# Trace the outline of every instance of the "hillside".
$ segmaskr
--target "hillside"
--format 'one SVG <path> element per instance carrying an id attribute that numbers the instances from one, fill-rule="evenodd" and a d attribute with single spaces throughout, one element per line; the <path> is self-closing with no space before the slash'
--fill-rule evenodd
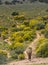
<path id="1" fill-rule="evenodd" d="M 13 2 L 12 1 L 15 3 L 15 2 L 18 3 L 22 4 L 25 3 L 29 3 L 27 2 L 32 3 L 37 1 L 40 2 L 44 3 L 42 2 L 47 3 L 48 3 L 48 0 L 6 0 L 2 0 L 2 2 L 7 2 L 5 1 L 9 2 Z M 1 3 L 1 0 L 0 1 Z"/>
<path id="2" fill-rule="evenodd" d="M 33 1 L 31 2 L 37 1 L 44 2 L 48 2 L 48 0 L 24 0 L 27 1 Z M 4 1 L 13 1 L 11 0 L 1 0 Z M 22 0 L 16 0 L 19 1 L 24 1 Z"/>
<path id="3" fill-rule="evenodd" d="M 0 5 L 0 65 L 2 64 L 4 64 L 8 62 L 8 63 L 14 61 L 15 59 L 16 61 L 25 59 L 24 51 L 26 51 L 26 49 L 31 45 L 32 48 L 33 48 L 33 55 L 32 56 L 35 56 L 35 59 L 34 60 L 36 61 L 35 59 L 37 59 L 38 60 L 37 58 L 42 58 L 43 59 L 43 58 L 47 58 L 48 59 L 47 57 L 48 57 L 48 4 L 45 3 L 35 2 L 31 4 L 30 3 L 27 3 L 28 4 L 24 3 L 24 4 L 16 4 L 16 5 L 4 5 L 4 4 L 3 5 Z M 35 55 L 34 55 L 34 52 L 35 52 Z M 39 59 L 39 60 L 42 61 Z M 37 43 L 35 44 L 35 43 Z M 38 63 L 38 61 L 37 62 Z M 34 49 L 35 49 L 35 50 Z M 23 61 L 24 62 L 24 61 Z M 18 63 L 18 62 L 17 63 Z M 48 62 L 47 62 L 48 63 Z"/>
<path id="4" fill-rule="evenodd" d="M 21 13 L 19 14 L 23 14 L 27 17 L 31 17 L 29 18 L 35 17 L 40 15 L 41 16 L 46 15 L 44 14 L 48 14 L 48 12 L 45 11 L 48 10 L 48 4 L 36 2 L 36 3 L 29 4 L 31 3 L 27 4 L 22 4 L 10 5 L 5 6 L 7 5 L 1 5 L 0 8 L 0 14 L 5 15 L 7 12 L 7 17 L 9 14 L 10 16 L 12 12 L 17 11 Z M 34 15 L 34 13 L 35 13 L 35 14 Z"/>

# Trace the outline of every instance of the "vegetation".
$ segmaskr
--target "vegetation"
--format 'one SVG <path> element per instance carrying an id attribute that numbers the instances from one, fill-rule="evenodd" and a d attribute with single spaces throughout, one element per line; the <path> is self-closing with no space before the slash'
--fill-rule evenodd
<path id="1" fill-rule="evenodd" d="M 30 4 L 28 2 L 27 5 L 24 3 L 22 3 L 26 1 L 24 0 L 23 1 L 23 2 L 18 1 L 14 0 L 11 2 L 13 3 L 9 2 L 4 2 L 7 4 L 13 4 L 11 3 L 16 4 L 15 6 L 11 5 L 12 6 L 8 5 L 10 6 L 6 5 L 1 5 L 0 8 L 0 59 L 1 57 L 0 64 L 7 61 L 7 59 L 16 59 L 14 60 L 18 59 L 21 60 L 25 58 L 24 54 L 23 54 L 25 50 L 32 40 L 33 41 L 36 37 L 36 31 L 38 31 L 45 36 L 44 37 L 43 39 L 41 38 L 37 43 L 36 52 L 36 56 L 39 57 L 48 57 L 48 4 L 40 3 L 38 2 Z M 9 58 L 8 58 L 7 54 L 8 55 L 9 52 Z M 20 3 L 22 4 L 17 4 L 17 2 Z M 31 2 L 34 0 L 29 0 Z M 2 60 L 3 57 L 3 61 L 1 61 Z"/>
<path id="2" fill-rule="evenodd" d="M 48 39 L 40 39 L 37 44 L 36 51 L 36 55 L 39 57 L 48 57 L 48 49 L 47 51 L 48 47 Z"/>
<path id="3" fill-rule="evenodd" d="M 26 3 L 30 2 L 29 3 L 37 2 L 36 1 L 48 3 L 48 0 L 26 0 L 28 1 L 24 0 L 15 0 L 7 1 L 9 0 L 5 1 L 7 0 L 3 1 L 0 0 L 0 6 L 1 4 L 12 5 L 16 5 L 16 3 L 21 4 L 28 2 Z"/>
<path id="4" fill-rule="evenodd" d="M 19 57 L 18 57 L 20 60 L 25 59 L 25 55 L 23 54 L 19 54 Z"/>
<path id="5" fill-rule="evenodd" d="M 7 60 L 7 53 L 1 50 L 0 51 L 0 64 L 4 64 Z"/>

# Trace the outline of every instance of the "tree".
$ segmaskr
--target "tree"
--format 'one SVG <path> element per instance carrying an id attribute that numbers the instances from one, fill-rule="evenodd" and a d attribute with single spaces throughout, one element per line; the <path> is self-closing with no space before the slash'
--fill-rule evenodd
<path id="1" fill-rule="evenodd" d="M 17 2 L 17 0 L 14 0 L 12 1 Z"/>
<path id="2" fill-rule="evenodd" d="M 24 1 L 26 0 L 22 0 Z"/>
<path id="3" fill-rule="evenodd" d="M 2 0 L 0 0 L 0 6 L 2 4 Z"/>
<path id="4" fill-rule="evenodd" d="M 16 4 L 13 0 L 12 3 L 13 4 L 15 5 Z"/>
<path id="5" fill-rule="evenodd" d="M 39 0 L 39 2 L 44 2 L 44 0 Z"/>
<path id="6" fill-rule="evenodd" d="M 31 3 L 36 1 L 38 0 L 29 0 L 30 2 Z"/>
<path id="7" fill-rule="evenodd" d="M 18 0 L 14 0 L 11 2 L 15 5 L 17 1 Z"/>
<path id="8" fill-rule="evenodd" d="M 8 5 L 10 3 L 7 1 L 5 1 L 5 4 Z"/>
<path id="9" fill-rule="evenodd" d="M 18 12 L 14 12 L 10 15 L 15 16 L 19 15 L 19 13 Z"/>
<path id="10" fill-rule="evenodd" d="M 48 0 L 39 0 L 39 2 L 43 2 L 48 3 Z"/>
<path id="11" fill-rule="evenodd" d="M 17 0 L 13 0 L 12 3 L 15 4 L 16 4 Z"/>

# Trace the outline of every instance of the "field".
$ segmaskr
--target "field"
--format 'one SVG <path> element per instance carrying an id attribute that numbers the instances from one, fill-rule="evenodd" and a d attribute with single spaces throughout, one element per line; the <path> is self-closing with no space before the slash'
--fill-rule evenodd
<path id="1" fill-rule="evenodd" d="M 30 18 L 35 17 L 41 15 L 42 16 L 48 14 L 46 11 L 47 8 L 48 10 L 48 4 L 42 3 L 36 2 L 38 3 L 26 4 L 22 4 L 10 5 L 1 5 L 0 8 L 0 15 L 6 15 L 7 13 L 7 16 L 11 15 L 12 12 L 17 11 L 21 13 L 19 14 L 24 14 L 25 16 Z"/>

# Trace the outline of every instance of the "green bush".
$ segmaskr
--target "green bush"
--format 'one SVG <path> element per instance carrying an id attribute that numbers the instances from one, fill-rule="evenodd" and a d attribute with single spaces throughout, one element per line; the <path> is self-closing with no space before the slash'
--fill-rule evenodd
<path id="1" fill-rule="evenodd" d="M 18 59 L 18 53 L 17 55 L 16 53 L 12 55 L 11 58 L 16 59 Z"/>
<path id="2" fill-rule="evenodd" d="M 48 24 L 46 24 L 44 34 L 47 39 L 48 37 Z"/>
<path id="3" fill-rule="evenodd" d="M 27 27 L 27 29 L 23 31 L 15 32 L 12 34 L 11 33 L 10 41 L 14 41 L 22 43 L 25 41 L 32 41 L 36 36 L 36 34 L 34 30 L 28 30 L 31 28 L 28 29 Z"/>
<path id="4" fill-rule="evenodd" d="M 19 54 L 18 58 L 20 59 L 18 60 L 22 60 L 25 59 L 25 55 L 23 54 Z"/>
<path id="5" fill-rule="evenodd" d="M 7 53 L 1 50 L 0 51 L 0 64 L 4 64 L 7 60 Z"/>
<path id="6" fill-rule="evenodd" d="M 19 15 L 19 12 L 11 12 L 13 13 L 10 15 L 15 16 Z"/>
<path id="7" fill-rule="evenodd" d="M 44 29 L 45 28 L 45 24 L 42 20 L 40 21 L 36 19 L 34 19 L 30 21 L 29 25 L 32 29 L 41 30 L 39 29 Z"/>
<path id="8" fill-rule="evenodd" d="M 48 30 L 47 32 L 46 30 L 44 34 L 47 39 L 48 37 Z"/>
<path id="9" fill-rule="evenodd" d="M 28 20 L 24 20 L 24 25 L 29 26 L 29 21 Z"/>
<path id="10" fill-rule="evenodd" d="M 24 59 L 24 57 L 23 53 L 26 47 L 25 44 L 21 43 L 15 43 L 10 46 L 10 50 L 11 58 L 14 59 L 18 59 L 19 56 L 19 59 Z M 22 53 L 22 57 L 21 55 Z"/>
<path id="11" fill-rule="evenodd" d="M 36 36 L 36 34 L 34 30 L 30 31 L 26 31 L 23 33 L 25 33 L 23 37 L 25 41 L 32 41 Z"/>
<path id="12" fill-rule="evenodd" d="M 23 53 L 26 47 L 25 44 L 21 43 L 14 43 L 10 46 L 10 50 L 16 52 L 14 53 L 19 54 Z"/>
<path id="13" fill-rule="evenodd" d="M 40 39 L 42 40 L 38 42 L 36 49 L 36 56 L 39 57 L 48 57 L 48 39 Z"/>

